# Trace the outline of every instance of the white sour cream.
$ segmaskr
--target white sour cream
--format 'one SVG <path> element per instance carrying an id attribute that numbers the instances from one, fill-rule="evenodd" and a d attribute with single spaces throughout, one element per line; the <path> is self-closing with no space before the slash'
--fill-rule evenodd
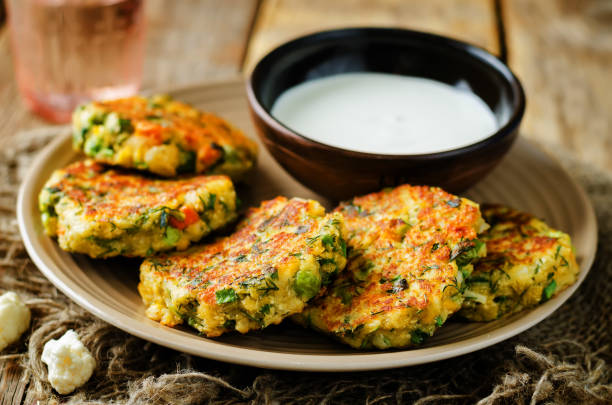
<path id="1" fill-rule="evenodd" d="M 424 78 L 378 73 L 346 73 L 305 82 L 289 89 L 281 94 L 273 106 L 272 115 L 289 128 L 313 140 L 329 145 L 349 150 L 382 154 L 423 154 L 450 150 L 475 143 L 493 134 L 498 128 L 496 119 L 490 108 L 477 96 L 463 86 L 454 87 L 444 83 Z"/>

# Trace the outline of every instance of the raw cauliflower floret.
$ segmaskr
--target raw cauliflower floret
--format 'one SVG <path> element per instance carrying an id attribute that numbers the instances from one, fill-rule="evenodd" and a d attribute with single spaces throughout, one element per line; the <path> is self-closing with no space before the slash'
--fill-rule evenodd
<path id="1" fill-rule="evenodd" d="M 9 345 L 17 341 L 20 337 L 29 327 L 31 318 L 31 313 L 28 307 L 24 304 L 16 293 L 12 292 L 8 292 L 0 296 L 0 352 Z"/>
<path id="2" fill-rule="evenodd" d="M 48 367 L 48 380 L 56 391 L 61 394 L 68 394 L 87 382 L 93 373 L 96 366 L 95 360 L 87 349 L 79 339 L 77 333 L 72 330 L 68 330 L 59 340 L 52 339 L 45 344 L 41 359 Z"/>

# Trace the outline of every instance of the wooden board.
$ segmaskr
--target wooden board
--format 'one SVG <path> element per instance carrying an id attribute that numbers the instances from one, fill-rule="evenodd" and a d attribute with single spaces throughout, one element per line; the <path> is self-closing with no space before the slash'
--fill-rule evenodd
<path id="1" fill-rule="evenodd" d="M 147 5 L 148 31 L 143 84 L 143 88 L 147 89 L 162 86 L 180 86 L 214 80 L 225 79 L 239 75 L 240 69 L 250 30 L 257 6 L 257 0 L 233 0 L 229 1 L 207 0 L 185 0 L 169 2 L 164 0 L 148 0 Z"/>
<path id="2" fill-rule="evenodd" d="M 213 0 L 183 0 L 170 3 L 163 0 L 147 0 L 146 5 L 148 23 L 147 40 L 143 78 L 143 89 L 153 89 L 159 87 L 181 86 L 205 81 L 231 77 L 239 75 L 250 28 L 257 4 L 257 0 L 233 0 L 229 2 L 221 2 Z M 12 67 L 7 25 L 0 28 L 0 125 L 0 147 L 13 134 L 19 131 L 47 124 L 46 122 L 28 112 L 19 96 Z"/>
<path id="3" fill-rule="evenodd" d="M 524 84 L 527 97 L 527 110 L 522 133 L 530 138 L 561 146 L 575 153 L 579 158 L 610 170 L 612 166 L 612 4 L 604 0 L 573 1 L 565 0 L 537 1 L 525 0 L 503 1 L 504 24 L 506 28 L 509 62 Z"/>
<path id="4" fill-rule="evenodd" d="M 393 26 L 428 31 L 461 39 L 475 44 L 497 53 L 499 48 L 493 0 L 383 0 L 379 1 L 363 0 L 344 0 L 340 1 L 320 0 L 264 0 L 261 5 L 257 20 L 255 24 L 244 66 L 245 72 L 249 72 L 257 61 L 269 51 L 278 45 L 290 39 L 319 30 L 353 26 Z"/>
<path id="5" fill-rule="evenodd" d="M 29 374 L 20 364 L 20 360 L 19 356 L 12 356 L 10 354 L 6 360 L 0 360 L 0 405 L 14 405 L 21 404 L 24 393 L 29 380 Z"/>

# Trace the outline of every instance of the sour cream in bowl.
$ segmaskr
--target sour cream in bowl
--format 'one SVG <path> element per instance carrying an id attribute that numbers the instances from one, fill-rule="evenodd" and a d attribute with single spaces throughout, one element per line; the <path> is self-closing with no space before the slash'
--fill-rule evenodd
<path id="1" fill-rule="evenodd" d="M 425 154 L 446 151 L 466 146 L 481 141 L 495 132 L 498 128 L 496 117 L 486 103 L 471 91 L 426 78 L 370 72 L 340 74 L 307 81 L 290 88 L 281 94 L 272 106 L 271 115 L 289 128 L 315 141 L 339 148 L 360 152 L 382 154 Z"/>
<path id="2" fill-rule="evenodd" d="M 520 82 L 503 62 L 483 49 L 453 39 L 415 31 L 385 28 L 353 28 L 321 32 L 296 39 L 278 47 L 257 63 L 247 83 L 247 98 L 259 137 L 276 161 L 304 185 L 333 200 L 341 200 L 403 183 L 434 185 L 455 193 L 463 191 L 484 177 L 504 156 L 516 138 L 525 107 L 525 98 Z"/>

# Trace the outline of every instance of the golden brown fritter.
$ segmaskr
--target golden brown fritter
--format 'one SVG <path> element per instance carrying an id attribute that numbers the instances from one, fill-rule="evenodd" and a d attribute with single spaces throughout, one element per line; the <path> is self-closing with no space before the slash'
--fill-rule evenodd
<path id="1" fill-rule="evenodd" d="M 235 179 L 239 179 L 255 165 L 257 153 L 256 144 L 228 122 L 213 114 L 199 111 L 189 105 L 175 101 L 166 96 L 158 96 L 147 98 L 137 96 L 128 98 L 106 101 L 95 101 L 77 108 L 73 114 L 73 141 L 74 147 L 97 161 L 129 168 L 148 171 L 164 177 L 171 177 L 181 173 L 210 174 L 225 174 Z"/>
<path id="2" fill-rule="evenodd" d="M 342 236 L 343 222 L 340 214 L 326 214 L 323 207 L 316 201 L 279 197 L 249 210 L 234 234 L 207 245 L 199 246 L 183 252 L 149 258 L 142 264 L 139 291 L 147 308 L 146 315 L 166 325 L 172 326 L 186 322 L 210 338 L 235 329 L 241 333 L 279 323 L 286 317 L 301 311 L 309 300 L 318 295 L 346 265 L 346 246 Z"/>
<path id="3" fill-rule="evenodd" d="M 494 205 L 485 205 L 483 209 L 483 216 L 492 227 L 481 236 L 487 247 L 487 256 L 476 263 L 472 274 L 467 280 L 467 288 L 463 305 L 460 315 L 474 321 L 489 321 L 534 306 L 551 298 L 575 282 L 579 272 L 569 235 L 549 227 L 542 221 L 528 214 L 505 207 Z"/>
<path id="4" fill-rule="evenodd" d="M 103 258 L 120 255 L 127 256 L 148 256 L 156 252 L 174 249 L 184 249 L 193 242 L 230 222 L 236 218 L 236 196 L 232 182 L 227 176 L 201 176 L 180 180 L 156 180 L 136 174 L 109 169 L 100 164 L 88 160 L 74 163 L 63 169 L 55 171 L 38 196 L 43 225 L 47 234 L 57 237 L 61 248 L 68 251 L 87 254 L 95 258 Z"/>
<path id="5" fill-rule="evenodd" d="M 471 261 L 485 254 L 484 245 L 476 239 L 478 232 L 487 229 L 476 203 L 460 198 L 433 187 L 415 187 L 406 185 L 356 198 L 339 206 L 335 211 L 344 215 L 347 232 L 349 255 L 347 267 L 330 287 L 328 294 L 316 300 L 301 314 L 294 318 L 299 322 L 330 334 L 356 348 L 379 348 L 402 347 L 419 344 L 445 322 L 448 316 L 459 310 L 463 301 L 464 278 L 471 270 Z"/>

